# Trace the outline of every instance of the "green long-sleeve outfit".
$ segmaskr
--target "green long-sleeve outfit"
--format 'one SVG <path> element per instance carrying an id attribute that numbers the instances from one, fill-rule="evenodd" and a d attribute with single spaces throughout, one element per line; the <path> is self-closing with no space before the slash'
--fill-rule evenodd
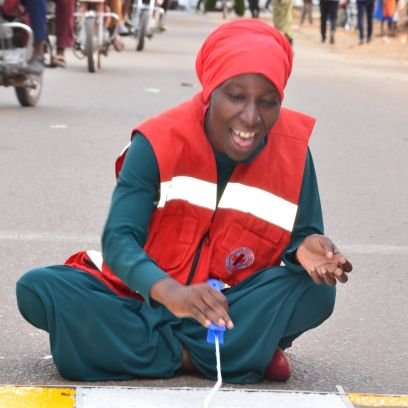
<path id="1" fill-rule="evenodd" d="M 143 303 L 133 299 L 119 297 L 99 281 L 86 273 L 66 266 L 52 266 L 29 271 L 17 282 L 17 298 L 21 313 L 32 324 L 49 332 L 53 358 L 61 374 L 69 379 L 90 380 L 127 379 L 137 377 L 168 377 L 174 375 L 181 366 L 182 345 L 187 348 L 196 368 L 209 378 L 217 377 L 213 345 L 206 342 L 206 329 L 193 319 L 178 319 L 163 306 L 150 300 L 150 288 L 158 280 L 167 276 L 142 249 L 146 241 L 149 222 L 158 198 L 159 174 L 156 159 L 148 141 L 140 135 L 134 138 L 119 177 L 103 236 L 103 257 L 115 272 L 128 286 L 137 291 L 147 300 Z M 321 209 L 313 162 L 308 152 L 297 215 L 291 241 L 282 257 L 286 267 L 266 268 L 224 292 L 229 303 L 229 313 L 235 325 L 234 329 L 227 332 L 221 350 L 223 377 L 225 381 L 236 383 L 253 383 L 263 379 L 263 374 L 278 345 L 284 348 L 296 337 L 321 323 L 331 314 L 334 305 L 335 289 L 326 285 L 316 285 L 299 265 L 292 262 L 293 253 L 306 235 L 323 232 Z M 218 195 L 222 192 L 235 164 L 224 155 L 216 153 L 218 176 Z"/>
<path id="2" fill-rule="evenodd" d="M 147 231 L 151 215 L 155 209 L 154 202 L 158 201 L 157 193 L 160 182 L 158 166 L 154 153 L 149 142 L 141 135 L 134 137 L 118 180 L 117 186 L 114 192 L 110 212 L 105 228 L 102 240 L 104 259 L 111 268 L 128 286 L 142 294 L 145 299 L 149 299 L 149 294 L 152 284 L 168 275 L 156 265 L 142 249 L 147 239 Z M 292 254 L 307 235 L 314 233 L 322 233 L 323 229 L 322 216 L 319 195 L 313 163 L 310 153 L 308 153 L 305 169 L 298 211 L 291 239 L 291 243 L 283 255 L 283 260 L 289 269 L 297 271 L 304 271 L 301 267 L 291 262 Z M 223 154 L 215 152 L 218 177 L 218 201 L 234 168 L 236 163 Z M 250 162 L 263 146 L 245 161 Z"/>

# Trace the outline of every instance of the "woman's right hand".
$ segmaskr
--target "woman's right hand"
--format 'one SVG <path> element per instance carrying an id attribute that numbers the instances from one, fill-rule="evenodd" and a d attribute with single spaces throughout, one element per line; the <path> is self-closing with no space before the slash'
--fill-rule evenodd
<path id="1" fill-rule="evenodd" d="M 151 298 L 167 307 L 174 315 L 181 318 L 190 317 L 195 319 L 207 329 L 212 321 L 219 326 L 224 326 L 229 329 L 233 329 L 233 323 L 228 314 L 228 305 L 226 297 L 206 283 L 195 284 L 188 286 L 183 286 L 171 277 L 167 277 L 158 281 L 152 286 L 150 294 Z"/>

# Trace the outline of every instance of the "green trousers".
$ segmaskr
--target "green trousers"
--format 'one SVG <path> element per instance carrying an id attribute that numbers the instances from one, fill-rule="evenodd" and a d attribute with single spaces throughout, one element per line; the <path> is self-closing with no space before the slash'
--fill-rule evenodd
<path id="1" fill-rule="evenodd" d="M 109 380 L 125 380 L 135 378 L 167 378 L 176 374 L 181 366 L 183 346 L 187 349 L 196 368 L 207 378 L 216 379 L 216 366 L 214 345 L 206 342 L 207 330 L 193 319 L 176 317 L 163 306 L 157 303 L 150 304 L 132 299 L 117 296 L 100 281 L 86 273 L 66 266 L 51 266 L 32 270 L 23 275 L 17 283 L 17 300 L 20 311 L 26 320 L 35 326 L 49 333 L 52 357 L 61 375 L 67 379 L 88 381 Z M 297 337 L 306 331 L 321 324 L 332 313 L 335 299 L 335 288 L 324 285 L 316 285 L 306 273 L 294 273 L 281 266 L 262 270 L 233 287 L 224 291 L 229 303 L 229 313 L 235 325 L 234 329 L 226 331 L 220 351 L 223 380 L 230 383 L 255 383 L 263 380 L 263 374 L 278 346 L 285 348 Z"/>

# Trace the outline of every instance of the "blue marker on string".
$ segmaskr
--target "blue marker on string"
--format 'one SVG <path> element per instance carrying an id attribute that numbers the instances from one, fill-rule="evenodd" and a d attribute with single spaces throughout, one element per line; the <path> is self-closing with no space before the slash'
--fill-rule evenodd
<path id="1" fill-rule="evenodd" d="M 207 342 L 210 343 L 214 344 L 215 343 L 215 339 L 217 336 L 220 345 L 224 343 L 224 333 L 227 329 L 223 326 L 219 326 L 212 322 L 211 323 L 207 332 Z M 209 285 L 218 291 L 221 291 L 222 287 L 222 285 L 220 281 L 216 279 L 209 279 L 208 282 Z"/>
<path id="2" fill-rule="evenodd" d="M 221 386 L 222 382 L 221 369 L 219 344 L 224 344 L 224 333 L 227 329 L 225 327 L 216 325 L 215 323 L 211 322 L 207 332 L 207 342 L 210 343 L 215 344 L 216 357 L 217 373 L 217 381 L 213 388 L 204 401 L 203 408 L 208 408 L 211 399 Z M 215 279 L 209 279 L 208 284 L 216 290 L 221 291 L 222 285 L 220 281 Z"/>

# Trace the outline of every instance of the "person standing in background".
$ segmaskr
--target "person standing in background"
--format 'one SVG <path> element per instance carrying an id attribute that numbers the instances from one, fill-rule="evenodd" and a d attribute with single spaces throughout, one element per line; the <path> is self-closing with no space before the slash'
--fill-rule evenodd
<path id="1" fill-rule="evenodd" d="M 376 4 L 376 8 L 374 16 L 375 19 L 381 22 L 381 36 L 389 35 L 393 35 L 395 32 L 396 23 L 395 25 L 394 17 L 396 12 L 396 0 L 378 0 Z M 387 24 L 388 31 L 386 32 L 384 28 L 384 23 L 388 23 Z"/>
<path id="2" fill-rule="evenodd" d="M 358 21 L 359 41 L 360 45 L 364 44 L 365 39 L 369 43 L 372 39 L 373 22 L 374 0 L 357 0 L 357 17 Z M 367 31 L 365 37 L 365 25 L 364 21 L 365 17 L 367 22 Z"/>
<path id="3" fill-rule="evenodd" d="M 313 8 L 313 1 L 311 0 L 304 0 L 303 3 L 303 7 L 301 17 L 300 25 L 303 25 L 304 21 L 307 15 L 310 24 L 313 24 L 313 14 L 312 16 Z"/>
<path id="4" fill-rule="evenodd" d="M 259 6 L 259 0 L 248 0 L 249 7 L 251 14 L 252 18 L 258 18 L 259 16 L 260 9 Z"/>
<path id="5" fill-rule="evenodd" d="M 293 15 L 292 17 L 293 9 L 293 4 L 292 0 L 272 0 L 273 18 L 273 23 L 274 27 L 284 34 L 289 41 L 292 46 L 293 44 L 293 36 L 292 25 Z"/>
<path id="6" fill-rule="evenodd" d="M 329 20 L 330 24 L 330 44 L 335 44 L 335 35 L 337 20 L 337 15 L 339 4 L 339 0 L 320 0 L 320 11 L 321 15 L 320 20 L 321 40 L 322 44 L 326 42 L 327 20 Z"/>

